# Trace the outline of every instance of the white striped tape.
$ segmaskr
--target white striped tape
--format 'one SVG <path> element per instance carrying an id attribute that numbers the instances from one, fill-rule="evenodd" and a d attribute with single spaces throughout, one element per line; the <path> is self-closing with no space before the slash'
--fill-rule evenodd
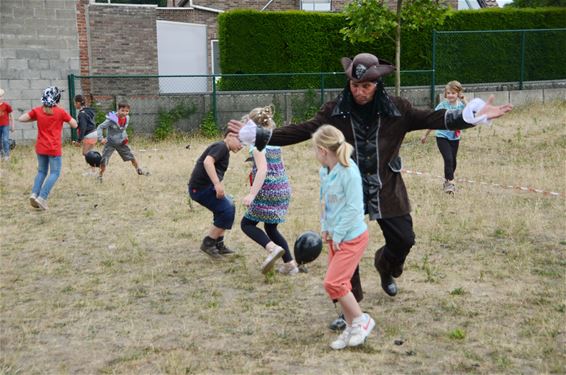
<path id="1" fill-rule="evenodd" d="M 479 184 L 482 185 L 488 185 L 508 189 L 518 190 L 528 192 L 532 192 L 542 194 L 546 196 L 556 196 L 554 197 L 566 196 L 564 193 L 557 192 L 551 191 L 547 191 L 540 189 L 529 187 L 514 185 L 504 185 L 496 183 L 491 183 L 480 181 Z M 443 176 L 434 175 L 430 173 L 411 170 L 407 169 L 402 170 L 403 173 L 412 174 L 420 176 L 429 176 L 440 179 L 444 180 Z M 457 178 L 456 181 L 459 182 L 464 182 L 472 184 L 477 183 L 477 181 L 463 178 Z"/>

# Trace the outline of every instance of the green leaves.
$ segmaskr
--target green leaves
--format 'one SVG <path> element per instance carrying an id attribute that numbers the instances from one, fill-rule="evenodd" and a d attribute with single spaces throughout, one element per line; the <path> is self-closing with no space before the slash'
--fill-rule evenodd
<path id="1" fill-rule="evenodd" d="M 391 10 L 380 0 L 354 0 L 345 7 L 343 11 L 346 17 L 347 26 L 341 29 L 340 32 L 344 36 L 344 40 L 348 40 L 352 43 L 363 42 L 371 42 L 380 37 L 389 35 L 397 25 L 396 14 Z M 402 29 L 409 30 L 420 30 L 427 26 L 434 26 L 442 24 L 447 14 L 447 10 L 446 6 L 435 0 L 409 0 L 401 3 L 401 12 L 400 16 Z"/>
<path id="2" fill-rule="evenodd" d="M 426 27 L 433 27 L 443 24 L 448 12 L 446 6 L 435 0 L 410 0 L 403 3 L 402 11 L 401 12 L 402 26 L 404 29 L 413 31 L 420 30 Z"/>
<path id="3" fill-rule="evenodd" d="M 344 40 L 348 40 L 352 43 L 365 42 L 372 42 L 383 36 L 388 36 L 396 26 L 395 14 L 380 0 L 354 0 L 345 7 L 343 12 L 346 16 L 346 22 L 347 26 L 341 29 L 340 33 L 344 36 Z"/>

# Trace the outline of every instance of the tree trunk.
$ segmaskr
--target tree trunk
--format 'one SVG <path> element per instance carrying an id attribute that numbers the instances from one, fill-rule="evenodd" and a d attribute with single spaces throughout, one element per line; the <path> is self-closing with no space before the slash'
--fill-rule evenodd
<path id="1" fill-rule="evenodd" d="M 401 67 L 400 59 L 401 47 L 401 16 L 402 0 L 397 0 L 397 22 L 395 40 L 395 64 L 396 68 L 395 77 L 395 95 L 400 97 L 400 91 L 401 79 L 400 75 Z"/>

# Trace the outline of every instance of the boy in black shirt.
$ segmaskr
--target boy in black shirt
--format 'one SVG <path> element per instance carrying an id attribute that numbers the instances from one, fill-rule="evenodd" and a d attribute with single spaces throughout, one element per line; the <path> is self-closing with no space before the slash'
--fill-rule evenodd
<path id="1" fill-rule="evenodd" d="M 223 178 L 229 164 L 230 151 L 237 153 L 242 147 L 237 135 L 227 131 L 224 136 L 224 140 L 211 144 L 198 159 L 191 175 L 188 185 L 189 194 L 192 199 L 213 212 L 213 224 L 199 248 L 213 258 L 217 259 L 224 255 L 234 252 L 224 245 L 224 232 L 232 227 L 235 216 L 235 206 L 231 199 L 225 196 L 224 187 L 222 183 Z"/>

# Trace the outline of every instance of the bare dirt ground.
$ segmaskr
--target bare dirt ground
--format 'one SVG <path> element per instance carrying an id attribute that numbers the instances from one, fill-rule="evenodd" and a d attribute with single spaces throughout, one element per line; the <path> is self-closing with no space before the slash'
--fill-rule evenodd
<path id="1" fill-rule="evenodd" d="M 335 352 L 327 346 L 335 336 L 326 326 L 337 314 L 324 291 L 325 253 L 309 266 L 309 271 L 290 278 L 275 274 L 264 277 L 258 269 L 266 253 L 242 234 L 238 226 L 244 208 L 238 203 L 236 224 L 226 240 L 238 253 L 221 261 L 212 261 L 197 248 L 212 219 L 208 211 L 186 199 L 186 183 L 196 159 L 211 140 L 188 138 L 156 143 L 136 137 L 130 143 L 142 164 L 152 175 L 141 177 L 115 153 L 102 184 L 82 175 L 86 168 L 79 149 L 67 145 L 64 150 L 63 172 L 49 199 L 50 209 L 44 213 L 29 207 L 28 198 L 37 166 L 33 147 L 17 146 L 9 163 L 1 163 L 0 260 L 0 374 L 503 374 L 566 373 L 565 283 L 566 249 L 565 195 L 566 191 L 566 103 L 520 107 L 491 126 L 464 131 L 458 162 L 458 190 L 453 198 L 442 192 L 442 160 L 432 137 L 426 145 L 419 144 L 420 133 L 409 134 L 401 151 L 407 169 L 425 174 L 404 173 L 412 204 L 417 243 L 409 256 L 404 274 L 398 281 L 400 293 L 392 299 L 381 290 L 372 255 L 384 242 L 377 223 L 370 222 L 370 245 L 360 265 L 365 294 L 362 307 L 376 319 L 377 328 L 363 347 Z M 285 147 L 283 154 L 294 191 L 287 223 L 280 228 L 291 244 L 303 230 L 318 230 L 318 168 L 309 143 Z M 232 156 L 225 187 L 239 203 L 246 192 L 248 167 L 244 151 Z M 561 194 L 557 196 L 518 188 L 522 186 Z"/>

